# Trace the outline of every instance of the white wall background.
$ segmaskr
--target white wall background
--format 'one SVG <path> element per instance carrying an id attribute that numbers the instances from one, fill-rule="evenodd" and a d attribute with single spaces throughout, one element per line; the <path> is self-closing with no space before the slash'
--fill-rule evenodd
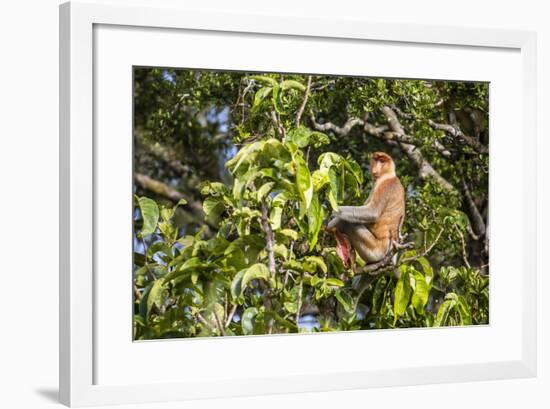
<path id="1" fill-rule="evenodd" d="M 0 350 L 0 408 L 37 408 L 57 407 L 58 311 L 58 214 L 58 0 L 3 1 L 0 6 Z M 205 9 L 241 9 L 251 12 L 301 15 L 396 22 L 527 29 L 539 31 L 538 79 L 539 89 L 538 125 L 539 145 L 539 190 L 542 201 L 539 207 L 539 376 L 535 379 L 377 389 L 369 390 L 275 396 L 134 406 L 140 408 L 247 408 L 314 407 L 318 408 L 353 407 L 462 408 L 466 407 L 533 408 L 550 408 L 550 349 L 548 345 L 550 332 L 550 303 L 544 299 L 550 281 L 544 276 L 549 264 L 544 254 L 550 242 L 544 233 L 550 230 L 550 218 L 540 213 L 550 206 L 550 195 L 546 183 L 550 170 L 549 160 L 544 158 L 549 147 L 546 137 L 550 132 L 550 127 L 544 117 L 550 109 L 547 60 L 550 56 L 550 27 L 544 1 L 465 0 L 439 1 L 304 0 L 244 1 L 203 0 L 196 3 Z M 165 6 L 181 6 L 191 2 L 171 0 L 110 0 L 118 4 L 153 4 Z"/>

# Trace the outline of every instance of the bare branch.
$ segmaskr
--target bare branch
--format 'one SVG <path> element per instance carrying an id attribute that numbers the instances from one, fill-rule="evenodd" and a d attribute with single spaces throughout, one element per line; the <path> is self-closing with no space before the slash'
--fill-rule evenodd
<path id="1" fill-rule="evenodd" d="M 322 124 L 317 123 L 312 112 L 311 120 L 315 129 L 321 131 L 331 131 L 338 135 L 343 137 L 348 135 L 355 126 L 362 125 L 365 132 L 370 135 L 390 143 L 397 143 L 405 153 L 415 164 L 419 170 L 419 176 L 423 179 L 430 177 L 434 179 L 445 189 L 451 191 L 456 191 L 456 188 L 440 175 L 424 157 L 420 151 L 415 146 L 416 142 L 414 138 L 407 134 L 400 123 L 395 112 L 389 106 L 385 106 L 382 110 L 388 121 L 388 125 L 376 126 L 358 118 L 351 118 L 347 120 L 344 126 L 340 127 L 330 122 L 326 122 Z M 437 142 L 432 146 L 445 157 L 449 157 L 450 153 L 444 146 Z"/>
<path id="2" fill-rule="evenodd" d="M 217 328 L 205 319 L 199 311 L 196 315 L 197 319 L 204 325 L 212 332 L 216 332 L 216 330 Z"/>
<path id="3" fill-rule="evenodd" d="M 421 152 L 413 145 L 408 143 L 400 142 L 399 145 L 405 153 L 415 164 L 419 170 L 419 176 L 423 179 L 430 178 L 430 177 L 437 181 L 443 188 L 449 191 L 456 191 L 455 187 L 440 175 L 432 166 L 429 162 L 427 162 Z M 388 106 L 384 106 L 382 110 L 388 121 L 389 126 L 391 130 L 399 134 L 405 134 L 404 130 L 398 119 L 396 113 Z"/>
<path id="4" fill-rule="evenodd" d="M 445 124 L 437 123 L 429 119 L 428 123 L 433 129 L 440 130 L 444 131 L 452 136 L 461 140 L 472 148 L 479 153 L 484 154 L 488 154 L 489 150 L 487 146 L 484 145 L 476 139 L 463 133 L 458 126 L 456 126 Z"/>
<path id="5" fill-rule="evenodd" d="M 213 310 L 213 314 L 215 318 L 216 324 L 221 335 L 224 336 L 226 335 L 224 328 L 218 315 L 214 307 Z"/>
<path id="6" fill-rule="evenodd" d="M 300 123 L 301 119 L 302 116 L 308 100 L 310 92 L 312 79 L 312 75 L 308 76 L 308 80 L 305 92 L 304 93 L 304 97 L 301 105 L 296 114 L 295 121 L 297 127 Z"/>
<path id="7" fill-rule="evenodd" d="M 176 203 L 181 199 L 185 199 L 188 203 L 189 206 L 194 213 L 202 214 L 202 203 L 193 199 L 179 191 L 162 182 L 152 178 L 147 175 L 135 172 L 134 176 L 136 183 L 142 188 L 155 194 L 166 198 Z"/>
<path id="8" fill-rule="evenodd" d="M 484 235 L 486 231 L 486 226 L 482 216 L 474 201 L 466 181 L 462 178 L 462 188 L 469 213 L 473 226 L 472 226 L 475 233 L 472 237 Z"/>
<path id="9" fill-rule="evenodd" d="M 311 116 L 311 120 L 315 129 L 322 132 L 331 131 L 340 136 L 347 136 L 356 125 L 363 125 L 363 121 L 358 118 L 349 118 L 342 128 L 330 122 L 326 122 L 322 124 L 317 123 L 315 117 L 312 112 Z"/>
<path id="10" fill-rule="evenodd" d="M 225 324 L 225 328 L 229 327 L 229 326 L 231 323 L 238 306 L 238 304 L 234 304 L 232 307 L 232 308 L 227 317 L 226 323 Z"/>
<path id="11" fill-rule="evenodd" d="M 192 170 L 190 167 L 183 164 L 181 162 L 178 158 L 178 154 L 174 150 L 156 143 L 151 145 L 147 144 L 143 144 L 141 147 L 149 151 L 152 155 L 166 163 L 176 174 L 181 175 L 191 172 Z"/>
<path id="12" fill-rule="evenodd" d="M 262 208 L 261 225 L 266 237 L 266 250 L 268 254 L 268 268 L 271 274 L 275 276 L 276 270 L 276 266 L 275 262 L 274 249 L 273 247 L 274 243 L 274 238 L 273 231 L 269 222 L 268 215 L 267 211 L 268 211 L 266 204 L 262 201 Z"/>
<path id="13" fill-rule="evenodd" d="M 455 226 L 455 228 L 461 240 L 462 250 L 462 258 L 464 262 L 468 268 L 471 268 L 471 266 L 468 260 L 467 255 L 466 246 L 464 236 L 460 230 Z"/>
<path id="14" fill-rule="evenodd" d="M 284 138 L 286 133 L 283 125 L 281 121 L 279 116 L 275 110 L 271 110 L 271 119 L 277 131 L 281 137 L 283 140 Z"/>

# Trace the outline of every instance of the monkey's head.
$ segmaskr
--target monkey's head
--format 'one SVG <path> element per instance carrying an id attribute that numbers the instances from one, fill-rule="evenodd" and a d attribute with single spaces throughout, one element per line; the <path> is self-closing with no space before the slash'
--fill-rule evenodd
<path id="1" fill-rule="evenodd" d="M 371 169 L 371 173 L 375 179 L 377 179 L 386 174 L 395 175 L 395 165 L 391 156 L 383 152 L 374 152 L 371 161 L 370 165 Z"/>

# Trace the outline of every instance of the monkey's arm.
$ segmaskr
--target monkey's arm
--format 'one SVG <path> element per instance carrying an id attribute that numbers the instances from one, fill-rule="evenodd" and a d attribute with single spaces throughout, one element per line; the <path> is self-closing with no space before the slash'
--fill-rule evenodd
<path id="1" fill-rule="evenodd" d="M 334 216 L 335 216 L 341 220 L 351 223 L 362 223 L 367 224 L 376 222 L 380 216 L 382 212 L 381 206 L 375 206 L 370 203 L 362 206 L 340 206 L 338 211 L 334 212 Z"/>

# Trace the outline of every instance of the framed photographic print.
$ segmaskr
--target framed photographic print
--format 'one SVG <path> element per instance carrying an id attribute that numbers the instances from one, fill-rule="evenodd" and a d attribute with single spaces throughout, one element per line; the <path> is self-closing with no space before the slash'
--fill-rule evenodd
<path id="1" fill-rule="evenodd" d="M 397 25 L 352 21 L 320 21 L 308 18 L 231 15 L 184 10 L 96 5 L 70 2 L 60 7 L 61 84 L 60 149 L 61 222 L 60 387 L 62 401 L 69 406 L 170 400 L 534 376 L 536 372 L 536 285 L 535 98 L 535 34 L 527 32 Z M 509 185 L 521 186 L 522 195 L 510 195 Z"/>

